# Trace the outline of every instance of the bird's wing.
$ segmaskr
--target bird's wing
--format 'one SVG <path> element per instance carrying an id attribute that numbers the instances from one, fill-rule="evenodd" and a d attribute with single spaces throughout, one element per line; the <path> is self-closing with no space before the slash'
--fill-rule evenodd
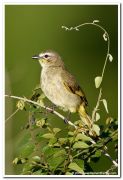
<path id="1" fill-rule="evenodd" d="M 87 100 L 83 91 L 79 85 L 77 83 L 75 78 L 73 78 L 75 77 L 71 75 L 68 71 L 64 70 L 63 72 L 62 70 L 63 83 L 65 88 L 70 92 L 79 96 L 84 104 L 85 105 L 87 106 L 88 104 Z"/>

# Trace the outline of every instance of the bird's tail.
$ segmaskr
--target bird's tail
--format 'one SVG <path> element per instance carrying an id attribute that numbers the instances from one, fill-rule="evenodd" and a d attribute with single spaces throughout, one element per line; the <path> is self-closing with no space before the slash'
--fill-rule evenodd
<path id="1" fill-rule="evenodd" d="M 78 110 L 80 117 L 85 125 L 87 125 L 90 130 L 92 127 L 92 123 L 91 116 L 90 118 L 86 111 L 84 106 L 82 105 L 84 104 L 81 104 Z"/>

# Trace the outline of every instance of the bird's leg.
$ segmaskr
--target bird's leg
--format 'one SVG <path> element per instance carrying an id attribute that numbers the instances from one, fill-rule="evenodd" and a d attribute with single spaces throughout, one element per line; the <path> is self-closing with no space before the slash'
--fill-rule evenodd
<path id="1" fill-rule="evenodd" d="M 53 113 L 55 109 L 57 106 L 56 105 L 52 103 L 52 106 L 48 108 L 52 109 L 51 110 L 47 110 L 47 108 L 45 113 L 47 114 L 47 112 Z M 47 107 L 48 107 L 48 106 L 47 105 Z"/>
<path id="2" fill-rule="evenodd" d="M 64 119 L 64 121 L 67 125 L 68 123 L 68 122 L 70 119 L 71 112 L 69 111 L 67 116 L 68 117 Z"/>
<path id="3" fill-rule="evenodd" d="M 51 108 L 53 112 L 57 106 L 54 104 L 53 103 Z"/>

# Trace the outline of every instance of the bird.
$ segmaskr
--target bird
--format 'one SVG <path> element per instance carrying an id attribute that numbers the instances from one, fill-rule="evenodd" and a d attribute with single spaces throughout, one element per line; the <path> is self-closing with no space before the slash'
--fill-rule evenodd
<path id="1" fill-rule="evenodd" d="M 31 58 L 38 60 L 42 68 L 41 71 L 40 82 L 41 88 L 46 97 L 52 102 L 55 106 L 60 107 L 65 109 L 71 113 L 75 113 L 78 112 L 82 120 L 83 124 L 89 128 L 93 127 L 92 126 L 92 121 L 86 110 L 86 106 L 88 105 L 88 101 L 87 100 L 84 92 L 77 82 L 74 76 L 66 69 L 65 64 L 60 55 L 56 52 L 52 50 L 45 50 L 47 51 L 43 51 L 37 55 L 35 55 Z"/>

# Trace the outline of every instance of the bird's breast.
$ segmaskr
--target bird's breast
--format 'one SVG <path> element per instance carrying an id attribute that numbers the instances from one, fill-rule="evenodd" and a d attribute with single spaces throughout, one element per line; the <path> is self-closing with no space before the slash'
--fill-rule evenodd
<path id="1" fill-rule="evenodd" d="M 64 80 L 59 71 L 42 71 L 41 74 L 41 86 L 42 90 L 49 100 L 55 104 L 55 105 L 60 106 L 64 108 L 68 109 L 71 111 L 76 111 L 77 108 L 80 104 L 80 98 L 76 95 L 68 91 L 67 90 L 64 86 L 63 81 L 64 83 Z M 72 110 L 70 110 L 71 108 Z"/>

